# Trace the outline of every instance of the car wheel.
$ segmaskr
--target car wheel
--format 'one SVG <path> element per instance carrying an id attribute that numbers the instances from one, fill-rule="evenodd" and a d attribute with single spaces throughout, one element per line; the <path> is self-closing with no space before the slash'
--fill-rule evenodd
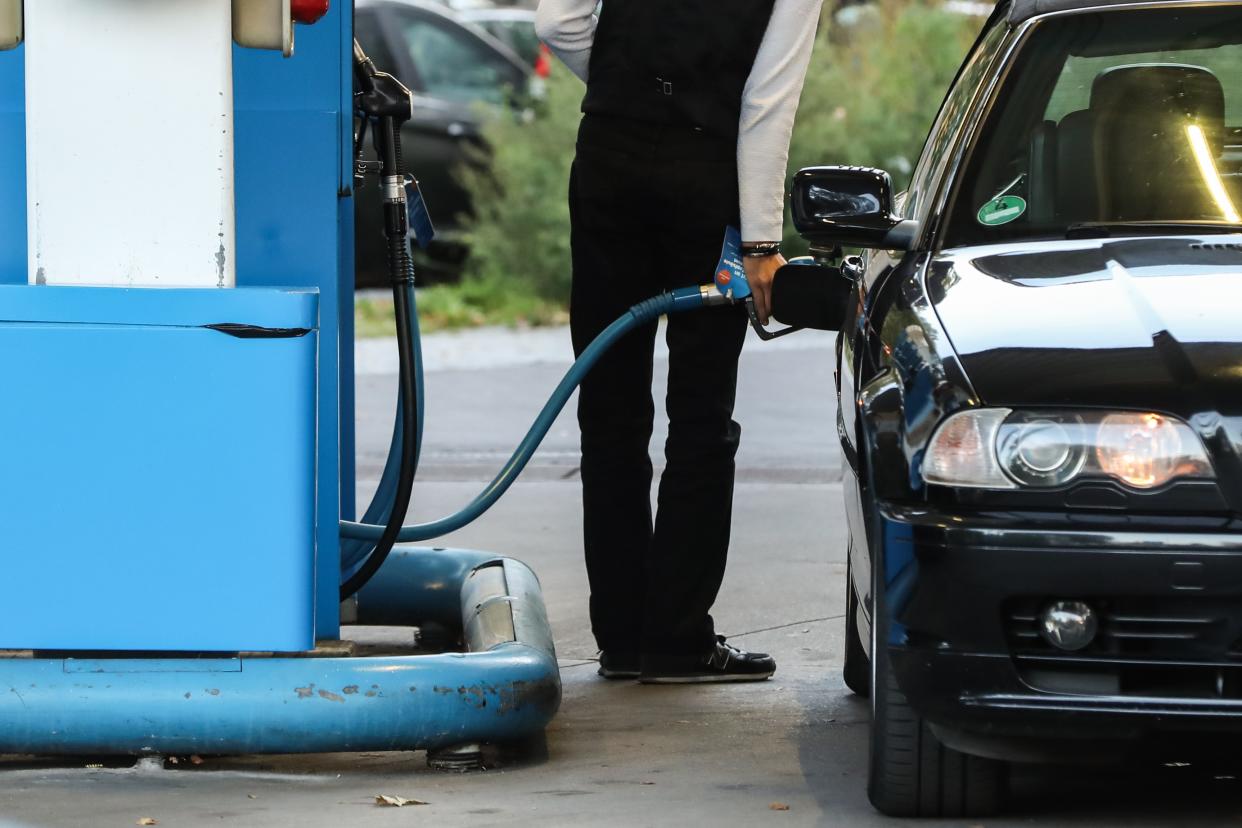
<path id="1" fill-rule="evenodd" d="M 874 646 L 872 684 L 874 689 L 868 795 L 873 807 L 887 815 L 897 817 L 933 817 L 956 818 L 989 816 L 1000 810 L 1007 784 L 1007 764 L 962 753 L 945 746 L 937 739 L 924 719 L 911 708 L 897 684 L 883 646 Z"/>
<path id="2" fill-rule="evenodd" d="M 868 657 L 861 641 L 857 621 L 857 615 L 859 603 L 852 576 L 852 566 L 847 560 L 846 587 L 847 593 L 843 676 L 846 686 L 855 694 L 865 698 L 869 696 L 871 691 L 871 671 Z"/>

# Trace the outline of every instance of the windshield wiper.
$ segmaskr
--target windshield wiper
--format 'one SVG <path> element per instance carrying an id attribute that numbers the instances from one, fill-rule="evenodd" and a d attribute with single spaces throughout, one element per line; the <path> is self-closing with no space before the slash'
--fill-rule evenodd
<path id="1" fill-rule="evenodd" d="M 1242 233 L 1242 224 L 1223 222 L 1197 221 L 1121 221 L 1117 222 L 1083 222 L 1069 225 L 1065 232 L 1065 239 L 1102 238 L 1127 235 L 1173 234 L 1182 235 L 1197 233 L 1217 234 Z"/>

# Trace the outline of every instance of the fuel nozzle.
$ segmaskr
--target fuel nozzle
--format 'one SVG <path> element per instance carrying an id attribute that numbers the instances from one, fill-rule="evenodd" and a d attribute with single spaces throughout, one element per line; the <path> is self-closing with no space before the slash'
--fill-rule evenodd
<path id="1" fill-rule="evenodd" d="M 354 43 L 354 74 L 358 89 L 356 96 L 356 107 L 363 116 L 371 118 L 392 118 L 397 127 L 413 117 L 413 92 L 394 76 L 377 69 L 355 38 Z"/>
<path id="2" fill-rule="evenodd" d="M 713 283 L 701 286 L 702 303 L 707 306 L 742 303 L 745 307 L 752 327 L 762 340 L 771 340 L 802 329 L 798 327 L 790 327 L 775 331 L 768 330 L 759 319 L 743 263 L 740 231 L 731 225 L 726 231 L 720 259 L 715 271 Z"/>

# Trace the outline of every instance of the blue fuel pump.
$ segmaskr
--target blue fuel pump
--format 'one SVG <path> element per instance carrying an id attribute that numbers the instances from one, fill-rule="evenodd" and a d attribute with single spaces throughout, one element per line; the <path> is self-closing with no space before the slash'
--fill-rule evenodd
<path id="1" fill-rule="evenodd" d="M 543 730 L 560 705 L 560 679 L 538 578 L 523 563 L 487 552 L 394 546 L 439 537 L 478 519 L 512 485 L 583 377 L 619 338 L 659 315 L 749 299 L 736 232 L 727 237 L 715 282 L 656 296 L 631 308 L 592 343 L 565 376 L 510 459 L 484 490 L 461 511 L 433 523 L 404 527 L 421 446 L 422 364 L 409 251 L 410 184 L 402 170 L 398 127 L 411 106 L 409 92 L 374 67 L 353 41 L 348 3 L 336 3 L 316 25 L 301 30 L 291 59 L 235 45 L 223 34 L 227 3 L 110 4 L 109 30 L 133 39 L 115 49 L 97 33 L 90 0 L 26 3 L 25 26 L 0 52 L 0 353 L 0 387 L 21 405 L 0 406 L 0 556 L 8 585 L 0 599 L 0 754 L 196 754 L 425 749 L 437 753 L 483 742 L 517 741 Z M 358 143 L 368 130 L 380 149 L 379 177 L 399 334 L 401 387 L 391 452 L 375 496 L 359 520 L 353 520 L 352 217 Z M 206 93 L 174 100 L 201 129 L 154 114 L 153 130 L 186 128 L 184 139 L 142 144 L 129 134 L 75 137 L 75 146 L 106 139 L 95 164 L 63 171 L 44 157 L 66 128 L 44 90 L 57 88 L 55 51 L 70 43 L 93 51 L 92 101 L 104 111 L 139 112 L 124 79 L 132 63 L 171 66 L 162 50 L 176 51 L 184 84 L 203 83 Z M 442 626 L 462 646 L 444 653 L 359 657 L 340 639 L 343 605 L 356 625 Z M 167 210 L 151 153 L 164 147 L 186 173 L 177 186 L 196 193 L 194 215 Z M 293 52 L 291 25 L 282 32 L 253 27 L 233 40 Z M 76 183 L 115 203 L 83 216 Z M 89 246 L 65 247 L 84 221 L 105 224 Z M 196 27 L 215 33 L 192 49 L 172 35 Z M 181 230 L 194 256 L 168 257 L 169 240 Z M 415 233 L 429 234 L 429 220 L 415 203 Z M 133 129 L 135 118 L 113 117 L 107 123 Z"/>

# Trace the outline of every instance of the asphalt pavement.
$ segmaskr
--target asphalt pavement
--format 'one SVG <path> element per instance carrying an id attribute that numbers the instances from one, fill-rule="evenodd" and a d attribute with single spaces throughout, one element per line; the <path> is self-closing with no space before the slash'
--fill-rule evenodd
<path id="1" fill-rule="evenodd" d="M 795 825 L 862 826 L 900 824 L 875 815 L 865 799 L 868 705 L 850 695 L 841 681 L 845 545 L 833 395 L 831 337 L 807 333 L 782 340 L 778 347 L 752 339 L 744 352 L 737 415 L 743 427 L 730 566 L 715 614 L 719 630 L 744 647 L 770 651 L 780 665 L 773 681 L 753 685 L 660 687 L 599 680 L 587 618 L 586 577 L 581 560 L 577 436 L 572 410 L 561 417 L 528 472 L 492 512 L 444 543 L 492 550 L 526 560 L 541 578 L 561 662 L 565 700 L 543 743 L 491 758 L 488 770 L 462 775 L 429 770 L 421 753 L 212 758 L 173 766 L 104 757 L 72 761 L 0 756 L 0 826 L 129 826 L 153 818 L 160 826 L 515 825 Z M 428 337 L 426 449 L 412 516 L 421 520 L 452 512 L 474 495 L 505 459 L 566 367 L 567 333 L 555 329 L 530 332 L 489 331 Z M 1080 768 L 1017 769 L 1011 812 L 1001 819 L 944 822 L 949 825 L 1145 826 L 1238 824 L 1242 815 L 1234 770 L 1188 766 Z M 391 426 L 394 391 L 390 343 L 361 343 L 358 354 L 359 500 L 365 502 L 378 477 Z M 379 793 L 427 802 L 400 808 L 375 805 Z M 664 434 L 659 430 L 651 445 L 657 462 Z M 664 382 L 663 362 L 657 362 L 656 386 Z"/>

